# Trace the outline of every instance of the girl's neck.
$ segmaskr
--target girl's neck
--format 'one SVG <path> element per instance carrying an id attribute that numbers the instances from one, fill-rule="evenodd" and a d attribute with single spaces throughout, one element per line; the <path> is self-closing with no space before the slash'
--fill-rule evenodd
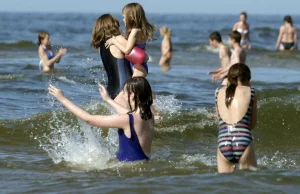
<path id="1" fill-rule="evenodd" d="M 244 82 L 238 81 L 238 86 L 245 86 L 249 87 L 250 86 L 250 82 Z"/>

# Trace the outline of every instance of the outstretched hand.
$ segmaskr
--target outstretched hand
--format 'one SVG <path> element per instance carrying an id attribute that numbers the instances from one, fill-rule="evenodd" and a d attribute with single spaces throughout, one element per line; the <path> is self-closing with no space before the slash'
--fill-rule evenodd
<path id="1" fill-rule="evenodd" d="M 50 94 L 54 96 L 55 98 L 56 96 L 56 99 L 60 101 L 64 99 L 65 97 L 62 91 L 54 86 L 50 85 L 48 89 L 49 93 Z"/>
<path id="2" fill-rule="evenodd" d="M 104 86 L 100 84 L 98 85 L 99 87 L 99 92 L 103 100 L 107 102 L 107 101 L 111 99 L 111 98 L 108 92 Z"/>

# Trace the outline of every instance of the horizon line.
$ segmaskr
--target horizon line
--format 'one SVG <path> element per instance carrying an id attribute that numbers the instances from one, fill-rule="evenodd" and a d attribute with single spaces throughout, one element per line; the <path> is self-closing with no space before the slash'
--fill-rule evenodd
<path id="1" fill-rule="evenodd" d="M 89 12 L 81 11 L 36 11 L 38 10 L 33 11 L 29 11 L 11 10 L 13 11 L 0 10 L 0 13 L 22 13 L 26 14 L 30 13 L 37 14 L 37 13 L 42 14 L 50 14 L 48 13 L 55 14 L 64 14 L 62 13 L 69 14 L 90 14 L 109 13 L 122 15 L 121 14 L 114 11 L 108 12 L 110 11 L 98 11 L 100 12 L 93 11 Z M 147 14 L 168 15 L 237 15 L 240 13 L 234 14 L 236 13 L 219 13 L 221 12 L 216 13 L 212 13 L 202 12 L 203 13 L 197 12 L 188 12 L 190 13 L 181 12 L 175 13 L 177 12 L 163 12 L 165 13 L 159 12 L 147 12 Z M 277 16 L 288 15 L 288 14 L 278 13 L 260 13 L 248 12 L 247 11 L 248 15 L 253 15 L 260 16 L 258 15 L 269 16 Z M 299 12 L 298 14 L 290 14 L 291 15 L 296 16 L 300 16 Z"/>

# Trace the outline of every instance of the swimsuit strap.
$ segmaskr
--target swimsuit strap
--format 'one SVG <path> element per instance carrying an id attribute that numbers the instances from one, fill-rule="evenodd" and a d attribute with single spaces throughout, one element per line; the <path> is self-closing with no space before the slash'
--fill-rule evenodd
<path id="1" fill-rule="evenodd" d="M 129 116 L 130 129 L 131 135 L 130 139 L 137 138 L 137 135 L 134 128 L 134 118 L 132 114 L 128 114 Z"/>
<path id="2" fill-rule="evenodd" d="M 254 101 L 255 93 L 255 89 L 253 88 L 249 88 L 251 89 L 251 93 L 250 102 L 248 107 L 247 112 L 240 122 L 249 122 L 250 124 L 250 119 L 252 115 L 252 109 Z"/>

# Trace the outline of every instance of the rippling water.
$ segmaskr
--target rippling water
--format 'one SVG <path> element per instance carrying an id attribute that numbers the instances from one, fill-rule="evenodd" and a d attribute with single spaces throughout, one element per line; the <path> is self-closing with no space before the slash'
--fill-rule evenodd
<path id="1" fill-rule="evenodd" d="M 222 33 L 224 41 L 238 17 L 225 15 L 149 15 L 149 20 L 159 27 L 166 24 L 172 28 L 174 51 L 171 71 L 166 73 L 160 72 L 158 65 L 161 39 L 157 33 L 157 40 L 148 44 L 147 51 L 151 57 L 148 79 L 157 95 L 156 105 L 163 115 L 163 120 L 157 123 L 153 147 L 152 160 L 147 163 L 140 163 L 129 165 L 120 163 L 114 158 L 117 147 L 117 137 L 116 130 L 110 129 L 108 136 L 103 137 L 99 128 L 91 127 L 74 117 L 57 102 L 47 94 L 47 88 L 50 83 L 63 89 L 66 95 L 89 112 L 96 114 L 108 114 L 113 111 L 101 100 L 97 91 L 98 82 L 105 83 L 106 79 L 103 67 L 97 52 L 89 46 L 93 24 L 99 15 L 91 14 L 30 14 L 0 13 L 0 88 L 0 147 L 1 191 L 5 193 L 59 192 L 70 193 L 86 192 L 97 193 L 154 193 L 177 193 L 181 192 L 198 193 L 243 193 L 247 192 L 258 193 L 298 193 L 300 181 L 300 139 L 299 135 L 300 93 L 299 53 L 279 53 L 273 51 L 282 16 L 250 16 L 251 32 L 254 50 L 248 51 L 247 63 L 252 69 L 253 85 L 257 90 L 259 100 L 258 125 L 254 132 L 259 167 L 256 171 L 238 171 L 231 175 L 218 175 L 216 166 L 217 126 L 214 111 L 214 91 L 219 83 L 212 83 L 206 72 L 219 66 L 217 51 L 207 46 L 207 38 L 210 32 L 218 30 Z M 69 52 L 56 67 L 64 72 L 44 75 L 38 70 L 37 33 L 40 29 L 49 31 L 55 50 L 62 46 L 67 47 Z M 296 27 L 300 17 L 294 17 Z M 121 22 L 121 15 L 116 15 Z"/>

